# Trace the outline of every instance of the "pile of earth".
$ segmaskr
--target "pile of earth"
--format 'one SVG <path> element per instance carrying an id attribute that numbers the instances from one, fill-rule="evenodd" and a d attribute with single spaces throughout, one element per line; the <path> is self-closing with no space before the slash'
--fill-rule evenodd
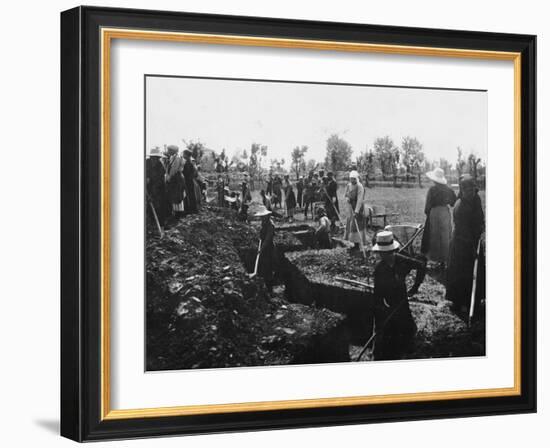
<path id="1" fill-rule="evenodd" d="M 241 261 L 238 248 L 257 245 L 257 229 L 245 223 L 237 221 L 231 211 L 207 206 L 198 214 L 185 217 L 166 231 L 162 239 L 158 238 L 152 229 L 148 229 L 146 253 L 146 356 L 147 370 L 160 370 L 289 364 L 294 363 L 348 361 L 348 343 L 342 316 L 327 310 L 289 303 L 281 297 L 267 293 L 262 278 L 250 278 Z"/>

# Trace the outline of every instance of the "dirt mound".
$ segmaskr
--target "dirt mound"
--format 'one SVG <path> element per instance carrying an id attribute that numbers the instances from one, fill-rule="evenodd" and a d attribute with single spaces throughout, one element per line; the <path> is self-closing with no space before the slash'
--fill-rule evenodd
<path id="1" fill-rule="evenodd" d="M 156 237 L 153 231 L 148 233 L 146 253 L 147 335 L 147 370 L 158 370 L 288 364 L 292 363 L 346 361 L 347 345 L 343 317 L 330 311 L 289 303 L 277 296 L 270 297 L 261 278 L 250 279 L 241 261 L 238 248 L 256 246 L 258 236 L 256 228 L 235 220 L 230 210 L 208 207 L 199 214 L 187 216 L 167 231 L 163 239 Z M 329 341 L 341 341 L 329 348 Z"/>
<path id="2" fill-rule="evenodd" d="M 428 275 L 421 286 L 417 295 L 410 299 L 410 308 L 417 326 L 417 332 L 415 340 L 415 351 L 408 357 L 415 358 L 426 358 L 472 356 L 480 356 L 485 355 L 485 334 L 481 332 L 482 326 L 478 325 L 468 328 L 465 322 L 456 315 L 451 309 L 451 303 L 445 299 L 445 287 Z"/>

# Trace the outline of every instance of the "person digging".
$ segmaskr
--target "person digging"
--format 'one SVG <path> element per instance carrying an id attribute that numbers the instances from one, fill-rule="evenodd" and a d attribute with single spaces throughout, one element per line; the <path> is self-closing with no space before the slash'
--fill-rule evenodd
<path id="1" fill-rule="evenodd" d="M 380 231 L 376 236 L 376 243 L 371 250 L 381 258 L 375 268 L 374 274 L 375 326 L 376 339 L 373 352 L 374 360 L 390 360 L 399 359 L 412 350 L 414 343 L 414 337 L 417 329 L 410 310 L 405 279 L 410 270 L 409 263 L 404 259 L 396 256 L 400 246 L 391 231 Z"/>
<path id="2" fill-rule="evenodd" d="M 332 244 L 330 234 L 331 227 L 331 223 L 324 208 L 320 207 L 317 211 L 317 218 L 319 222 L 319 225 L 315 232 L 315 240 L 316 246 L 320 249 L 332 249 Z"/>
<path id="3" fill-rule="evenodd" d="M 260 231 L 260 238 L 254 273 L 250 274 L 251 279 L 257 275 L 263 278 L 266 286 L 269 292 L 272 292 L 273 286 L 273 267 L 274 245 L 274 239 L 275 227 L 271 217 L 271 212 L 265 207 L 254 215 L 262 219 L 262 223 Z"/>

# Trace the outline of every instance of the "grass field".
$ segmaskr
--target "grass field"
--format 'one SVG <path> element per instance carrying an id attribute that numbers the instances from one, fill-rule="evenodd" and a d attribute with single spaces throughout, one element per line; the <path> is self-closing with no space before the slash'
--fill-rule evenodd
<path id="1" fill-rule="evenodd" d="M 428 191 L 427 185 L 425 188 L 404 188 L 382 187 L 365 189 L 365 201 L 370 204 L 375 205 L 384 206 L 387 213 L 397 213 L 397 216 L 388 217 L 388 224 L 419 224 L 424 223 L 425 219 L 424 209 L 426 196 Z M 349 213 L 350 209 L 344 198 L 345 186 L 340 184 L 338 192 L 341 219 L 345 220 Z M 258 191 L 253 191 L 253 200 L 261 202 L 261 198 Z M 297 209 L 295 216 L 296 220 L 303 219 L 303 213 Z M 485 191 L 480 191 L 480 195 L 485 212 Z M 382 225 L 382 219 L 374 224 Z"/>

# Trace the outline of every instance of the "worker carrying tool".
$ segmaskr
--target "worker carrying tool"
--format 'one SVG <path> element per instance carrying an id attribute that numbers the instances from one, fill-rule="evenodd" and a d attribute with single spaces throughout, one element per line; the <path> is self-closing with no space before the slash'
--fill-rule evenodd
<path id="1" fill-rule="evenodd" d="M 405 354 L 413 349 L 416 326 L 410 310 L 405 280 L 412 267 L 410 257 L 396 256 L 400 245 L 395 239 L 392 231 L 381 231 L 376 236 L 376 243 L 371 250 L 379 255 L 380 259 L 375 268 L 374 275 L 375 321 L 375 329 L 376 341 L 374 347 L 373 354 L 374 360 L 389 360 L 402 358 Z"/>
<path id="2" fill-rule="evenodd" d="M 324 208 L 320 206 L 317 210 L 317 218 L 319 222 L 318 227 L 315 232 L 315 240 L 316 246 L 320 249 L 332 249 L 332 244 L 330 234 L 331 223 Z"/>
<path id="3" fill-rule="evenodd" d="M 258 251 L 256 261 L 256 267 L 255 272 L 264 279 L 267 288 L 271 293 L 273 286 L 273 268 L 274 246 L 274 241 L 275 227 L 271 217 L 271 212 L 265 207 L 254 215 L 262 219 L 262 221 Z"/>

